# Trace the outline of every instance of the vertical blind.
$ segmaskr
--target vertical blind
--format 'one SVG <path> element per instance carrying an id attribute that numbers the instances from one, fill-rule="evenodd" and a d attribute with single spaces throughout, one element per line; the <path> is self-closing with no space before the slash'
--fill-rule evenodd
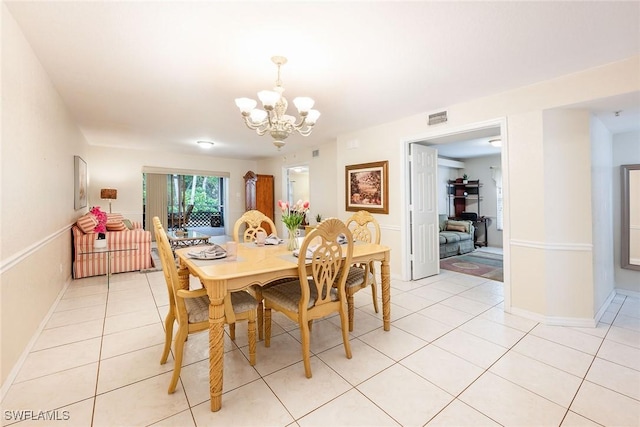
<path id="1" fill-rule="evenodd" d="M 168 200 L 167 191 L 168 179 L 169 175 L 164 174 L 146 173 L 146 199 L 145 222 L 145 229 L 148 230 L 153 231 L 153 217 L 157 216 L 160 220 L 164 228 L 167 229 L 167 206 Z M 155 233 L 152 233 L 152 239 L 155 240 Z"/>

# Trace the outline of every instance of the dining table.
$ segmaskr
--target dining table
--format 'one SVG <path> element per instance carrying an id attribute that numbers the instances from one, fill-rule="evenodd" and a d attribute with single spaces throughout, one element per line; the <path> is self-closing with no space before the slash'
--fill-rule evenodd
<path id="1" fill-rule="evenodd" d="M 286 238 L 283 244 L 259 246 L 253 242 L 237 244 L 236 256 L 213 260 L 206 260 L 191 258 L 195 247 L 179 249 L 175 251 L 179 261 L 180 286 L 185 289 L 189 289 L 189 275 L 197 276 L 206 290 L 210 301 L 209 310 L 209 378 L 211 412 L 219 411 L 222 405 L 224 344 L 224 327 L 225 323 L 224 304 L 225 295 L 229 292 L 245 290 L 254 285 L 263 286 L 277 279 L 298 278 L 298 259 L 287 247 Z M 383 330 L 390 331 L 390 248 L 379 244 L 360 242 L 355 242 L 353 246 L 352 263 L 380 262 Z"/>

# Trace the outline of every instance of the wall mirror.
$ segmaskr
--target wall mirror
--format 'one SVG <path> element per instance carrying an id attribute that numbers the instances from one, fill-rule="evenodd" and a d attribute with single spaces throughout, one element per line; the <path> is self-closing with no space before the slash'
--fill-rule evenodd
<path id="1" fill-rule="evenodd" d="M 640 164 L 633 165 L 621 165 L 622 201 L 621 244 L 622 242 L 621 255 L 621 267 L 627 269 L 640 270 Z"/>

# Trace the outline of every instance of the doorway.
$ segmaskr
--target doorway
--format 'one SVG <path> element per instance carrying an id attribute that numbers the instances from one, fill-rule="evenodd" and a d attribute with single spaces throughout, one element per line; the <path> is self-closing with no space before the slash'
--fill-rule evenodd
<path id="1" fill-rule="evenodd" d="M 504 258 L 505 307 L 510 305 L 509 285 L 509 250 L 507 242 L 509 238 L 508 197 L 508 163 L 506 133 L 506 118 L 450 129 L 437 131 L 404 141 L 405 147 L 405 197 L 411 207 L 405 210 L 406 235 L 404 249 L 409 256 L 404 257 L 403 276 L 410 280 L 416 280 L 433 275 L 439 274 L 439 262 L 426 268 L 418 264 L 422 261 L 416 257 L 416 244 L 440 246 L 438 242 L 420 242 L 418 232 L 421 228 L 439 226 L 435 224 L 416 223 L 416 216 L 413 205 L 414 201 L 411 193 L 417 184 L 413 180 L 412 167 L 414 163 L 411 157 L 412 147 L 421 146 L 429 146 L 443 152 L 461 141 L 485 138 L 485 144 L 490 139 L 501 138 L 502 144 L 499 165 L 502 172 L 502 200 L 503 204 L 502 221 L 502 243 Z M 443 172 L 439 169 L 436 178 L 424 191 L 428 193 L 425 197 L 429 198 L 438 193 L 438 211 L 446 215 L 449 200 L 441 196 L 448 193 L 437 185 L 445 186 L 443 179 L 439 175 Z"/>
<path id="2" fill-rule="evenodd" d="M 286 168 L 287 186 L 287 201 L 294 203 L 300 200 L 309 200 L 309 168 L 305 165 L 296 166 Z"/>

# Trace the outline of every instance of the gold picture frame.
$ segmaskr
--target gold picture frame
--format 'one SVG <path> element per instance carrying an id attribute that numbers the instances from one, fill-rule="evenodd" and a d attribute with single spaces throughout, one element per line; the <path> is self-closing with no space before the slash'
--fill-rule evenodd
<path id="1" fill-rule="evenodd" d="M 350 165 L 345 166 L 345 209 L 348 211 L 354 211 L 365 210 L 371 213 L 375 213 L 388 214 L 389 209 L 388 194 L 388 161 L 380 161 L 360 164 Z"/>

